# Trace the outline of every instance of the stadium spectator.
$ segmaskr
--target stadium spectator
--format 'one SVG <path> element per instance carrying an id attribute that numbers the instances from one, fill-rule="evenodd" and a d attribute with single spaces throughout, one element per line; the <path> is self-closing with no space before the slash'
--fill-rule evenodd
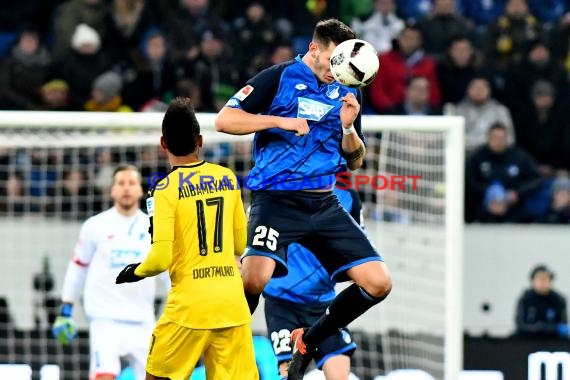
<path id="1" fill-rule="evenodd" d="M 466 35 L 470 33 L 470 28 L 466 20 L 461 17 L 457 11 L 455 0 L 434 0 L 433 8 L 429 16 L 420 21 L 418 25 L 423 37 L 423 47 L 426 53 L 438 58 L 442 56 L 452 37 L 458 35 Z"/>
<path id="2" fill-rule="evenodd" d="M 400 34 L 397 40 L 396 46 L 394 50 L 379 55 L 381 69 L 377 77 L 369 86 L 369 95 L 371 103 L 377 112 L 381 113 L 385 112 L 390 108 L 404 101 L 407 78 L 418 76 L 424 76 L 430 81 L 430 105 L 437 108 L 440 104 L 440 95 L 439 86 L 436 73 L 436 61 L 426 55 L 422 49 L 422 39 L 420 31 L 415 27 L 411 25 L 407 25 Z"/>
<path id="3" fill-rule="evenodd" d="M 125 103 L 135 110 L 139 110 L 143 107 L 150 101 L 154 100 L 163 101 L 172 96 L 176 82 L 176 74 L 175 69 L 168 59 L 167 54 L 167 43 L 165 35 L 158 29 L 153 28 L 146 32 L 141 39 L 139 50 L 132 52 L 131 59 L 132 67 L 127 68 L 123 74 L 125 84 L 123 93 L 124 95 Z"/>
<path id="4" fill-rule="evenodd" d="M 69 105 L 70 103 L 69 96 L 69 86 L 65 81 L 58 79 L 54 79 L 42 85 L 41 90 L 41 103 L 39 106 L 39 110 L 52 111 L 70 111 Z"/>
<path id="5" fill-rule="evenodd" d="M 17 44 L 13 47 L 10 53 L 0 64 L 0 106 L 2 109 L 19 110 L 31 110 L 37 107 L 40 102 L 40 88 L 47 78 L 50 69 L 51 59 L 49 52 L 42 44 L 37 30 L 31 29 L 25 29 L 20 33 Z"/>
<path id="6" fill-rule="evenodd" d="M 397 0 L 397 14 L 406 22 L 416 22 L 421 20 L 428 16 L 432 9 L 433 5 L 433 0 Z"/>
<path id="7" fill-rule="evenodd" d="M 3 58 L 9 51 L 13 44 L 17 39 L 22 26 L 28 27 L 32 25 L 37 28 L 41 35 L 47 31 L 51 15 L 54 7 L 60 0 L 47 1 L 43 0 L 21 0 L 17 2 L 3 2 L 0 11 L 0 58 Z"/>
<path id="8" fill-rule="evenodd" d="M 6 180 L 1 181 L 0 192 L 0 213 L 11 216 L 21 215 L 28 210 L 26 208 L 26 200 L 25 196 L 26 194 L 25 179 L 23 174 L 17 171 L 14 171 L 7 176 Z"/>
<path id="9" fill-rule="evenodd" d="M 488 27 L 488 34 L 485 39 L 486 43 L 486 53 L 490 63 L 497 69 L 502 72 L 506 71 L 511 63 L 516 63 L 522 59 L 527 42 L 541 37 L 541 23 L 530 12 L 525 0 L 508 0 L 503 14 L 496 23 Z"/>
<path id="10" fill-rule="evenodd" d="M 156 25 L 156 21 L 145 0 L 113 0 L 110 8 L 110 12 L 106 13 L 105 22 L 106 34 L 103 43 L 104 48 L 107 52 L 113 62 L 122 66 L 127 65 L 130 60 L 132 54 L 136 53 L 146 31 Z"/>
<path id="11" fill-rule="evenodd" d="M 515 137 L 511 115 L 507 108 L 492 97 L 490 82 L 484 77 L 475 77 L 469 83 L 465 97 L 457 106 L 455 112 L 456 114 L 465 118 L 466 137 L 466 142 L 465 146 L 467 155 L 471 154 L 474 150 L 478 148 L 487 141 L 489 128 L 493 123 L 500 122 L 507 128 L 509 145 L 514 143 Z"/>
<path id="12" fill-rule="evenodd" d="M 544 80 L 548 81 L 555 86 L 557 93 L 562 97 L 566 96 L 568 85 L 566 77 L 566 73 L 560 63 L 551 58 L 550 50 L 545 41 L 539 39 L 532 41 L 528 41 L 527 46 L 526 53 L 521 62 L 516 63 L 510 67 L 505 78 L 505 91 L 504 96 L 506 105 L 515 113 L 525 109 L 531 94 L 531 89 L 538 80 Z"/>
<path id="13" fill-rule="evenodd" d="M 90 99 L 86 103 L 84 107 L 86 111 L 97 112 L 132 112 L 132 109 L 128 106 L 123 104 L 123 101 L 121 96 L 122 84 L 122 79 L 118 74 L 112 71 L 108 71 L 100 75 L 93 81 L 91 95 Z"/>
<path id="14" fill-rule="evenodd" d="M 244 15 L 235 19 L 232 26 L 232 33 L 233 37 L 231 40 L 233 51 L 233 62 L 239 68 L 241 80 L 245 80 L 256 73 L 259 62 L 267 59 L 273 49 L 279 42 L 279 33 L 272 19 L 268 16 L 264 7 L 260 1 L 252 1 L 246 6 Z"/>
<path id="15" fill-rule="evenodd" d="M 570 120 L 567 115 L 565 104 L 557 99 L 556 91 L 550 82 L 538 80 L 531 89 L 530 99 L 513 114 L 517 146 L 525 150 L 538 162 L 542 177 L 553 176 L 555 169 L 564 168 L 563 136 L 565 130 L 570 128 Z"/>
<path id="16" fill-rule="evenodd" d="M 92 28 L 85 24 L 79 24 L 73 34 L 72 41 L 73 51 L 64 56 L 60 61 L 54 62 L 52 77 L 62 79 L 68 83 L 69 87 L 70 108 L 77 110 L 83 110 L 83 106 L 90 96 L 92 84 L 96 77 L 104 72 L 110 67 L 110 63 L 105 52 L 101 50 L 101 40 L 98 33 Z"/>
<path id="17" fill-rule="evenodd" d="M 330 18 L 338 18 L 340 9 L 340 0 L 316 0 L 314 1 L 297 1 L 285 2 L 288 6 L 288 11 L 287 16 L 292 23 L 292 30 L 291 43 L 297 54 L 301 54 L 305 53 L 313 35 L 313 27 L 318 21 Z"/>
<path id="18" fill-rule="evenodd" d="M 549 224 L 570 224 L 570 179 L 566 176 L 559 176 L 553 181 L 551 189 L 550 205 L 546 213 L 540 217 L 539 222 Z"/>
<path id="19" fill-rule="evenodd" d="M 374 12 L 374 0 L 340 0 L 339 9 L 339 19 L 348 25 L 356 18 L 364 18 Z"/>
<path id="20" fill-rule="evenodd" d="M 404 102 L 397 105 L 386 111 L 386 114 L 397 115 L 414 115 L 419 116 L 436 115 L 440 114 L 439 109 L 434 108 L 429 104 L 430 86 L 429 79 L 420 76 L 411 78 L 407 86 Z"/>
<path id="21" fill-rule="evenodd" d="M 25 165 L 30 165 L 28 181 L 27 184 L 30 187 L 25 192 L 31 196 L 29 199 L 30 206 L 30 211 L 35 212 L 43 212 L 45 207 L 47 196 L 53 194 L 55 188 L 60 175 L 59 169 L 61 162 L 60 152 L 47 152 L 44 150 L 33 150 L 30 155 L 23 158 L 20 162 Z"/>
<path id="22" fill-rule="evenodd" d="M 71 51 L 73 47 L 72 38 L 75 33 L 78 26 L 85 23 L 96 31 L 101 40 L 105 40 L 107 27 L 105 21 L 108 11 L 106 1 L 102 0 L 70 0 L 61 4 L 55 11 L 53 22 L 53 40 L 52 53 L 55 60 L 57 61 L 65 59 Z"/>
<path id="23" fill-rule="evenodd" d="M 193 61 L 200 55 L 200 46 L 203 36 L 206 31 L 218 28 L 224 31 L 227 30 L 227 26 L 218 13 L 210 5 L 209 0 L 181 0 L 179 8 L 168 23 L 170 32 L 168 38 L 171 45 L 171 60 L 175 63 L 180 63 L 185 64 Z"/>
<path id="24" fill-rule="evenodd" d="M 463 15 L 475 23 L 475 31 L 479 34 L 484 34 L 488 25 L 490 24 L 494 24 L 503 13 L 507 0 L 461 0 L 463 11 Z"/>
<path id="25" fill-rule="evenodd" d="M 500 222 L 524 222 L 529 220 L 524 210 L 524 203 L 526 199 L 540 184 L 540 178 L 536 162 L 524 151 L 508 144 L 508 128 L 498 121 L 489 127 L 487 144 L 477 149 L 467 161 L 466 183 L 467 209 L 468 222 L 473 218 L 479 222 L 495 223 Z"/>
<path id="26" fill-rule="evenodd" d="M 548 42 L 549 42 L 554 60 L 555 60 L 564 67 L 567 73 L 570 73 L 570 7 L 567 13 L 562 16 L 557 24 L 552 29 L 549 34 Z"/>
<path id="27" fill-rule="evenodd" d="M 48 215 L 58 215 L 65 219 L 73 219 L 75 220 L 84 219 L 102 210 L 102 205 L 100 193 L 97 189 L 89 185 L 88 180 L 84 171 L 73 168 L 64 170 L 61 174 L 61 177 L 56 186 L 50 194 L 50 198 L 46 208 Z"/>
<path id="28" fill-rule="evenodd" d="M 403 21 L 395 13 L 395 0 L 374 0 L 374 11 L 362 17 L 351 20 L 351 27 L 355 32 L 359 38 L 368 41 L 376 50 L 379 54 L 388 51 L 392 49 L 392 41 L 399 36 L 405 25 Z"/>
<path id="29" fill-rule="evenodd" d="M 471 81 L 477 74 L 479 70 L 475 51 L 471 42 L 466 36 L 458 36 L 453 38 L 450 42 L 444 57 L 438 64 L 437 69 L 437 76 L 441 92 L 441 104 L 451 103 L 456 104 L 463 99 L 467 91 L 468 86 Z"/>
<path id="30" fill-rule="evenodd" d="M 567 318 L 567 307 L 565 297 L 552 288 L 552 283 L 555 277 L 553 272 L 546 265 L 537 265 L 530 273 L 531 288 L 525 290 L 517 302 L 516 315 L 516 336 L 527 339 L 531 338 L 540 339 L 568 339 L 569 334 L 569 330 Z"/>
<path id="31" fill-rule="evenodd" d="M 237 90 L 236 85 L 239 80 L 239 72 L 237 67 L 233 64 L 229 50 L 229 46 L 224 42 L 224 36 L 219 29 L 212 29 L 204 32 L 199 46 L 199 54 L 192 63 L 189 70 L 191 79 L 196 83 L 201 92 L 200 98 L 205 111 L 214 112 L 218 110 L 224 105 L 226 100 Z"/>
<path id="32" fill-rule="evenodd" d="M 528 6 L 532 14 L 542 22 L 545 26 L 549 28 L 556 24 L 558 21 L 564 14 L 569 4 L 567 0 L 528 0 Z"/>

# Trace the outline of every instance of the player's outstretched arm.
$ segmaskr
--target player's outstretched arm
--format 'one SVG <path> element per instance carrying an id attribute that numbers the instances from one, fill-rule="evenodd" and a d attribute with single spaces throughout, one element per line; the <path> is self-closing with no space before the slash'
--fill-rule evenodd
<path id="1" fill-rule="evenodd" d="M 223 107 L 218 114 L 215 123 L 215 127 L 218 132 L 222 132 L 234 135 L 244 135 L 272 128 L 279 128 L 294 132 L 298 135 L 306 135 L 309 131 L 308 123 L 305 119 L 295 118 L 287 118 L 275 116 L 249 113 L 239 108 Z"/>

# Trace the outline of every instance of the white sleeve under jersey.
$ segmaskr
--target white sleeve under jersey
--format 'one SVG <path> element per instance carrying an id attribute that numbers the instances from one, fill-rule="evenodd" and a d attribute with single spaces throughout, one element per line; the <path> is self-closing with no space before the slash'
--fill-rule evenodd
<path id="1" fill-rule="evenodd" d="M 154 301 L 156 286 L 154 277 L 134 283 L 115 285 L 115 280 L 120 271 L 128 264 L 144 261 L 151 247 L 148 216 L 141 211 L 131 217 L 122 216 L 114 207 L 87 220 L 81 228 L 79 239 L 75 247 L 73 258 L 68 267 L 62 293 L 62 300 L 73 302 L 77 300 L 82 289 L 84 306 L 88 318 L 101 318 L 126 321 L 154 321 Z"/>

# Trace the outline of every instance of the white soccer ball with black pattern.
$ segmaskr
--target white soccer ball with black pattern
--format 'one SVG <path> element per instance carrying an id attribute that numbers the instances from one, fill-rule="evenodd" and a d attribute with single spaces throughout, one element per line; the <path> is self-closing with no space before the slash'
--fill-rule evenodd
<path id="1" fill-rule="evenodd" d="M 377 52 L 371 44 L 366 41 L 359 39 L 351 39 L 343 42 L 336 46 L 331 56 L 330 63 L 331 72 L 336 81 L 346 86 L 356 88 L 363 87 L 371 83 L 377 75 L 379 68 L 379 60 Z"/>

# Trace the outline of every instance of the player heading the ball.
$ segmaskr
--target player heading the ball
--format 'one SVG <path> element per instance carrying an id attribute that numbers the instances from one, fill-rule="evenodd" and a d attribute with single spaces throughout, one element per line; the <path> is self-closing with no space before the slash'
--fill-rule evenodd
<path id="1" fill-rule="evenodd" d="M 271 181 L 260 183 L 251 182 L 252 200 L 248 228 L 247 250 L 242 260 L 242 274 L 251 313 L 255 310 L 261 293 L 272 276 L 284 276 L 287 272 L 287 248 L 292 243 L 299 243 L 315 253 L 331 277 L 336 281 L 354 280 L 353 284 L 340 293 L 332 302 L 327 313 L 307 330 L 297 329 L 291 335 L 296 350 L 288 370 L 289 379 L 301 379 L 319 344 L 385 298 L 391 290 L 391 277 L 387 267 L 365 233 L 342 207 L 330 188 L 321 188 L 318 184 L 333 183 L 336 175 L 348 169 L 354 170 L 362 166 L 365 155 L 364 137 L 361 130 L 360 104 L 362 100 L 360 90 L 335 82 L 330 66 L 330 60 L 335 47 L 344 41 L 356 38 L 354 32 L 346 25 L 335 19 L 328 19 L 317 23 L 306 54 L 298 56 L 294 60 L 265 69 L 247 82 L 245 86 L 230 99 L 218 114 L 215 124 L 218 131 L 237 135 L 255 133 L 253 157 L 255 164 L 250 174 L 254 178 L 275 176 L 297 186 L 295 191 L 278 191 L 271 187 Z"/>

